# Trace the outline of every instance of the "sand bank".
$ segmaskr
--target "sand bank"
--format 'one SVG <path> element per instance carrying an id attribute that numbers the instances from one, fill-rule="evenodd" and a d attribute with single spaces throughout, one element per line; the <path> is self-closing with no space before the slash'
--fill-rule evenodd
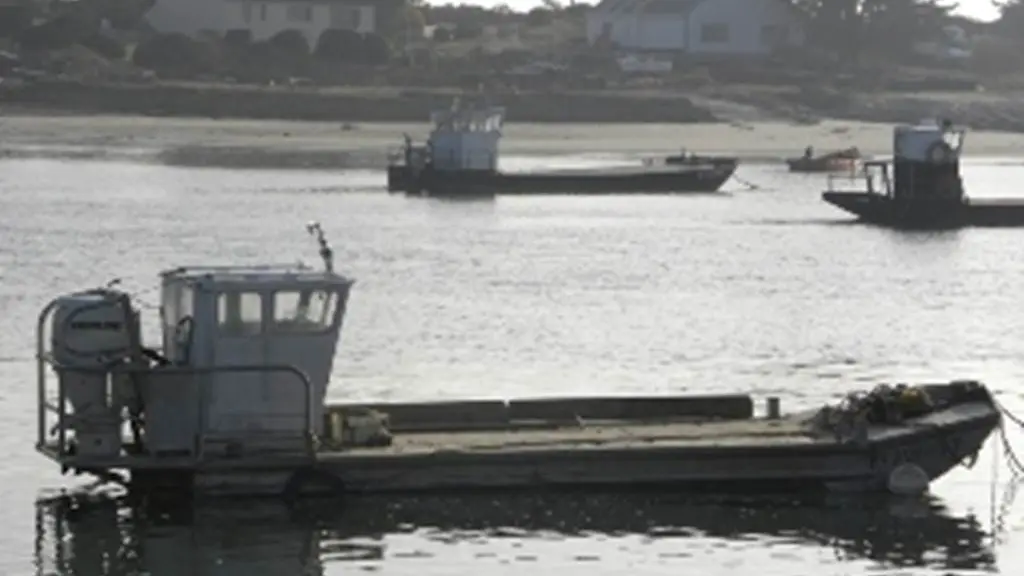
<path id="1" fill-rule="evenodd" d="M 428 128 L 425 124 L 344 124 L 324 122 L 225 120 L 110 116 L 22 116 L 0 117 L 0 147 L 7 156 L 118 158 L 148 159 L 176 165 L 199 166 L 293 168 L 382 167 L 388 150 L 400 146 L 403 132 L 422 139 Z M 502 147 L 504 155 L 548 155 L 609 153 L 632 156 L 663 155 L 684 147 L 704 153 L 733 154 L 747 161 L 772 161 L 800 154 L 807 144 L 821 151 L 856 146 L 869 155 L 889 155 L 892 125 L 828 120 L 815 126 L 760 122 L 745 124 L 511 124 L 506 127 Z M 973 156 L 998 157 L 1019 156 L 1024 148 L 1024 135 L 996 132 L 972 132 L 968 137 L 966 153 Z"/>

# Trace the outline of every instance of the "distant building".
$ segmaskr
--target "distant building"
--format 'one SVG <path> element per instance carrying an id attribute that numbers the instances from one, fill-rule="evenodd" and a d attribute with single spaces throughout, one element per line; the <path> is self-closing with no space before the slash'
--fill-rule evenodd
<path id="1" fill-rule="evenodd" d="M 377 9 L 385 3 L 390 7 L 400 4 L 401 0 L 384 1 L 372 0 L 157 0 L 147 15 L 147 21 L 160 33 L 183 33 L 193 37 L 203 32 L 221 35 L 230 30 L 250 30 L 253 40 L 265 40 L 284 30 L 299 30 L 313 46 L 323 31 L 330 29 L 347 29 L 363 33 L 375 32 L 377 28 Z"/>
<path id="2" fill-rule="evenodd" d="M 587 38 L 591 45 L 606 42 L 625 50 L 656 51 L 676 51 L 699 55 L 764 55 L 786 46 L 801 46 L 804 41 L 803 17 L 784 0 L 604 0 L 587 13 Z"/>
<path id="3" fill-rule="evenodd" d="M 951 24 L 944 27 L 927 40 L 915 42 L 912 48 L 916 54 L 946 61 L 968 61 L 973 55 L 973 48 L 971 40 L 964 28 L 958 25 Z"/>

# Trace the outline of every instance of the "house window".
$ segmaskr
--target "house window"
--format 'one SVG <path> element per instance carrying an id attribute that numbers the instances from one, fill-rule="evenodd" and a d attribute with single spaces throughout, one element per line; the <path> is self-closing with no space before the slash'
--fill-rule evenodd
<path id="1" fill-rule="evenodd" d="M 702 43 L 710 44 L 725 43 L 729 42 L 729 29 L 727 24 L 721 23 L 703 24 L 700 30 L 700 39 Z"/>
<path id="2" fill-rule="evenodd" d="M 255 292 L 226 292 L 218 295 L 217 308 L 217 315 L 219 332 L 224 335 L 231 336 L 248 336 L 257 335 L 262 332 L 262 298 L 260 294 Z"/>
<path id="3" fill-rule="evenodd" d="M 251 2 L 245 1 L 242 4 L 242 18 L 245 23 L 250 23 L 252 19 L 252 6 Z"/>
<path id="4" fill-rule="evenodd" d="M 359 30 L 362 22 L 362 9 L 358 7 L 354 7 L 351 12 L 351 29 L 357 31 Z"/>
<path id="5" fill-rule="evenodd" d="M 290 22 L 310 22 L 312 19 L 312 6 L 304 4 L 294 4 L 287 7 L 287 17 Z"/>
<path id="6" fill-rule="evenodd" d="M 260 7 L 260 20 L 262 21 L 266 21 L 267 19 L 267 11 L 268 9 L 267 4 L 261 4 Z"/>
<path id="7" fill-rule="evenodd" d="M 771 47 L 784 43 L 786 36 L 786 31 L 783 26 L 776 24 L 768 24 L 761 27 L 761 41 L 762 45 Z"/>

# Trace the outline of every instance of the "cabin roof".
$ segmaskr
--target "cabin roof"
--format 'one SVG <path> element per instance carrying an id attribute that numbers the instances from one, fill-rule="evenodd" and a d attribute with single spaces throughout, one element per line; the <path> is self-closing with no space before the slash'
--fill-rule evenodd
<path id="1" fill-rule="evenodd" d="M 253 287 L 290 285 L 331 285 L 342 286 L 352 284 L 353 280 L 339 274 L 299 264 L 287 264 L 283 265 L 249 266 L 205 266 L 181 267 L 162 272 L 161 276 L 164 281 L 176 278 L 188 282 L 198 282 L 218 284 L 248 285 Z"/>

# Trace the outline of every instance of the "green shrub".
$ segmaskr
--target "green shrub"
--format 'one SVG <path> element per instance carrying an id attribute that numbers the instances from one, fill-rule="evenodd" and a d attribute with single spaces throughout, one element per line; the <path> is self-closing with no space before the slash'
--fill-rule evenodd
<path id="1" fill-rule="evenodd" d="M 321 33 L 314 51 L 316 58 L 325 62 L 340 63 L 349 63 L 361 61 L 363 57 L 364 43 L 360 34 L 352 30 L 344 29 L 328 29 Z"/>

